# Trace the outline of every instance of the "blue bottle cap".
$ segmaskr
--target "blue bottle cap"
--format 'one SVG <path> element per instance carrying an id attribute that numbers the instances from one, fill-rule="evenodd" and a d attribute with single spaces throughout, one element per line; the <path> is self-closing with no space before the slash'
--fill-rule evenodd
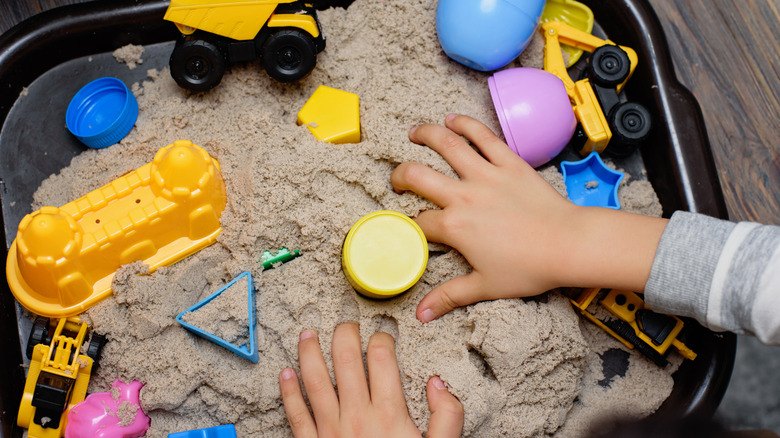
<path id="1" fill-rule="evenodd" d="M 134 125 L 138 115 L 138 104 L 134 95 L 121 80 L 111 77 L 103 77 L 90 82 L 77 92 L 68 106 L 66 114 L 66 124 L 70 132 L 76 136 L 85 145 L 92 148 L 105 148 L 118 142 L 128 134 Z"/>

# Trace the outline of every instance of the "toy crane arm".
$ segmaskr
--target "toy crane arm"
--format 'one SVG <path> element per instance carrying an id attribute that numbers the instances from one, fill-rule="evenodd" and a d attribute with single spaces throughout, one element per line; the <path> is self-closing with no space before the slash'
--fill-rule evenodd
<path id="1" fill-rule="evenodd" d="M 568 45 L 588 52 L 592 52 L 599 47 L 609 44 L 617 46 L 613 41 L 602 39 L 588 33 L 579 30 L 562 22 L 550 21 L 542 24 L 541 28 L 545 39 L 544 56 L 544 70 L 552 73 L 562 79 L 570 97 L 574 92 L 574 83 L 568 75 L 563 57 L 561 53 L 561 45 Z M 617 91 L 619 92 L 638 64 L 638 56 L 634 50 L 625 46 L 619 46 L 627 55 L 630 62 L 630 72 L 625 81 L 617 86 Z"/>

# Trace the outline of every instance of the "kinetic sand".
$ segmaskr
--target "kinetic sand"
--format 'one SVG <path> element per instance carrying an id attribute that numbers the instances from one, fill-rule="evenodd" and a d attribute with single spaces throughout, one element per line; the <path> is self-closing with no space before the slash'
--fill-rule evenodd
<path id="1" fill-rule="evenodd" d="M 32 207 L 64 204 L 151 160 L 158 149 L 178 139 L 190 139 L 219 160 L 229 199 L 221 220 L 223 230 L 217 243 L 174 265 L 149 274 L 137 262 L 120 270 L 114 281 L 114 295 L 87 312 L 95 328 L 110 338 L 89 391 L 107 391 L 115 379 L 145 381 L 141 396 L 143 408 L 152 419 L 148 437 L 165 437 L 168 433 L 233 423 L 241 437 L 291 437 L 276 380 L 283 367 L 297 367 L 297 335 L 306 328 L 318 331 L 326 358 L 330 357 L 330 339 L 337 324 L 352 320 L 360 322 L 364 344 L 379 329 L 394 336 L 409 413 L 421 430 L 426 430 L 429 413 L 424 388 L 429 376 L 440 375 L 465 407 L 464 436 L 581 436 L 591 423 L 610 414 L 644 416 L 654 411 L 672 390 L 671 365 L 664 370 L 632 352 L 624 375 L 603 376 L 600 358 L 622 345 L 579 317 L 560 294 L 554 291 L 536 298 L 486 302 L 460 308 L 425 326 L 415 319 L 415 306 L 432 287 L 471 270 L 459 253 L 443 245 L 431 245 L 429 265 L 419 284 L 400 297 L 386 301 L 371 301 L 354 292 L 341 272 L 340 253 L 343 238 L 355 220 L 374 210 L 391 209 L 413 216 L 435 206 L 411 193 L 395 194 L 389 182 L 390 171 L 402 161 L 419 161 L 453 177 L 457 176 L 434 151 L 408 141 L 408 128 L 424 122 L 441 123 L 448 112 L 470 114 L 500 133 L 487 86 L 488 75 L 468 69 L 446 58 L 435 37 L 435 0 L 358 0 L 348 9 L 332 9 L 319 13 L 328 44 L 311 75 L 296 84 L 281 84 L 269 78 L 256 63 L 231 69 L 218 87 L 206 94 L 193 95 L 177 87 L 166 70 L 150 70 L 146 81 L 133 86 L 141 110 L 135 127 L 119 146 L 82 152 L 69 166 L 43 183 Z M 176 315 L 211 294 L 246 269 L 255 277 L 260 362 L 255 364 L 190 333 L 175 323 Z M 306 127 L 296 126 L 296 113 L 320 84 L 360 95 L 362 140 L 359 144 L 335 145 L 316 141 Z M 619 195 L 625 210 L 660 215 L 661 209 L 648 182 L 624 181 Z M 258 261 L 265 249 L 299 248 L 303 256 L 265 273 Z M 561 175 L 553 167 L 541 170 L 544 177 L 564 193 Z M 524 56 L 539 53 L 538 41 Z"/>

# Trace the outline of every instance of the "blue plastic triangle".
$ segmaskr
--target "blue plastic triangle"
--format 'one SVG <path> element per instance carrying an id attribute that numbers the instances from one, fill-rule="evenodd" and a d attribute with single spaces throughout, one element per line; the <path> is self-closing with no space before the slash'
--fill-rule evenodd
<path id="1" fill-rule="evenodd" d="M 226 285 L 193 306 L 180 313 L 176 318 L 177 322 L 186 329 L 225 348 L 234 353 L 255 363 L 259 362 L 259 355 L 256 343 L 255 331 L 256 327 L 255 308 L 255 292 L 251 275 L 247 270 L 236 277 Z M 186 313 L 195 311 L 204 306 L 232 286 L 243 277 L 247 277 L 248 291 L 248 295 L 249 345 L 245 344 L 241 346 L 237 346 L 213 334 L 202 329 L 187 323 L 182 318 Z"/>

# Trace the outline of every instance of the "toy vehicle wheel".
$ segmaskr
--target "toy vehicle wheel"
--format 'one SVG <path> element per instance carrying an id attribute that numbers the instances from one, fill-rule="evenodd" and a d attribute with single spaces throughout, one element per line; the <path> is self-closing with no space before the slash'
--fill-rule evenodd
<path id="1" fill-rule="evenodd" d="M 87 356 L 93 359 L 96 365 L 99 359 L 102 349 L 106 342 L 105 336 L 97 333 L 93 332 L 90 339 L 86 352 Z M 95 366 L 93 364 L 93 369 Z"/>
<path id="2" fill-rule="evenodd" d="M 625 156 L 631 153 L 636 146 L 648 137 L 651 129 L 651 117 L 649 111 L 643 106 L 637 103 L 627 102 L 616 105 L 608 115 L 608 122 L 613 135 L 608 146 L 608 150 L 612 155 L 619 156 Z"/>
<path id="3" fill-rule="evenodd" d="M 39 344 L 46 344 L 48 340 L 48 336 L 49 320 L 45 318 L 37 318 L 35 321 L 29 336 L 27 344 L 26 353 L 28 359 L 32 359 L 32 356 L 35 346 Z"/>
<path id="4" fill-rule="evenodd" d="M 269 75 L 280 82 L 293 82 L 306 76 L 314 67 L 316 63 L 316 52 L 314 43 L 311 37 L 299 30 L 281 30 L 269 36 L 263 46 L 262 53 L 263 63 Z"/>
<path id="5" fill-rule="evenodd" d="M 614 87 L 623 82 L 628 77 L 630 70 L 630 61 L 626 52 L 614 45 L 607 45 L 597 48 L 591 55 L 588 69 L 588 73 L 591 80 L 597 84 L 606 87 Z"/>
<path id="6" fill-rule="evenodd" d="M 224 57 L 216 46 L 204 40 L 189 40 L 177 44 L 173 51 L 169 62 L 171 75 L 179 86 L 197 92 L 207 91 L 219 84 L 226 69 L 226 63 Z"/>

